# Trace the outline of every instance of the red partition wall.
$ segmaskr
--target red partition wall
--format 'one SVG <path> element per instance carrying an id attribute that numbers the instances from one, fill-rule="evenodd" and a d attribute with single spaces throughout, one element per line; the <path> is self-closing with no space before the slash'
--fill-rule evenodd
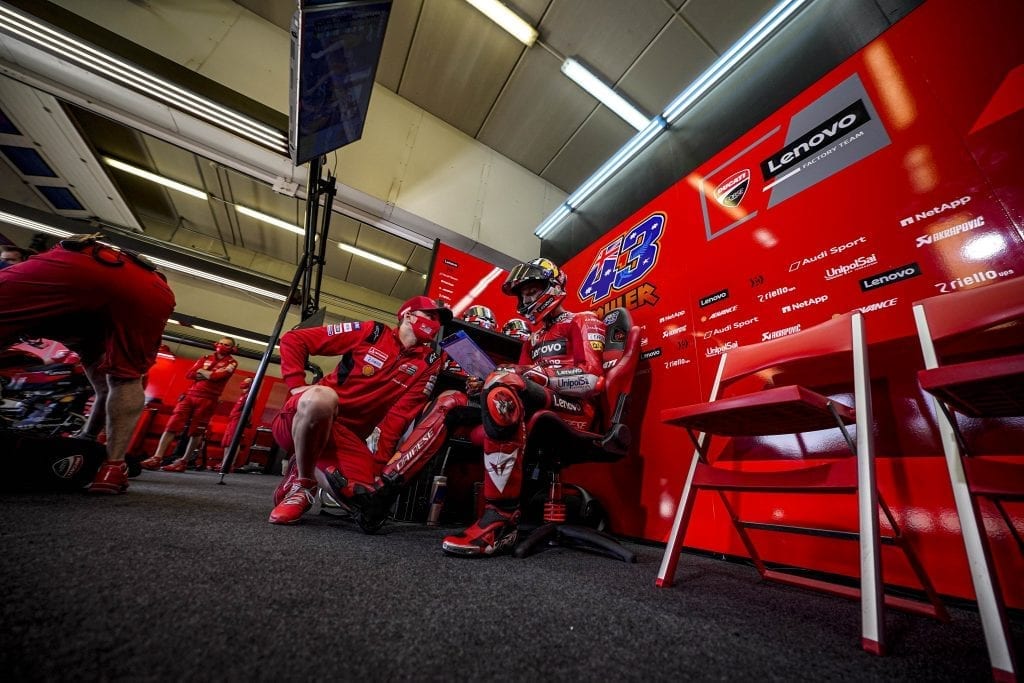
<path id="1" fill-rule="evenodd" d="M 955 0 L 931 0 L 737 141 L 723 141 L 722 151 L 566 264 L 577 310 L 628 307 L 644 331 L 635 407 L 642 416 L 638 452 L 618 464 L 576 468 L 571 478 L 592 488 L 610 507 L 615 532 L 658 541 L 666 540 L 692 449 L 684 431 L 660 424 L 659 409 L 708 399 L 719 355 L 730 348 L 781 337 L 855 308 L 866 313 L 876 391 L 880 491 L 912 534 L 941 593 L 973 596 L 957 520 L 932 414 L 916 385 L 916 370 L 922 366 L 910 307 L 913 300 L 1024 275 L 1024 40 L 1024 4 L 1016 0 L 982 0 L 968 8 Z M 857 575 L 856 544 L 783 536 L 763 540 L 768 560 Z M 743 497 L 744 517 L 793 522 L 820 518 L 823 510 L 854 525 L 854 500 L 779 495 Z M 723 509 L 707 494 L 699 497 L 686 545 L 736 555 L 745 555 Z M 803 455 L 803 441 L 779 437 L 754 444 L 728 446 L 718 458 L 756 447 L 759 467 Z M 1024 576 L 1024 562 L 994 511 L 985 508 L 1002 576 Z M 988 450 L 1020 455 L 1024 424 L 982 425 Z M 886 565 L 885 581 L 917 587 L 897 553 Z M 1008 603 L 1024 607 L 1024 582 L 1007 580 Z M 1024 528 L 1024 507 L 1010 508 L 1018 528 Z"/>
<path id="2" fill-rule="evenodd" d="M 518 317 L 515 298 L 502 295 L 501 286 L 509 272 L 476 257 L 444 244 L 438 244 L 426 294 L 445 303 L 459 318 L 471 305 L 481 305 L 490 308 L 496 319 L 498 330 L 512 317 Z"/>

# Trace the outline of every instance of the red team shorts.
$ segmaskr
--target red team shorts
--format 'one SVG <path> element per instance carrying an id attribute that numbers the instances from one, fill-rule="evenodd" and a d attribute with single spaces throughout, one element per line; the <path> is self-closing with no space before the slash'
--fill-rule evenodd
<path id="1" fill-rule="evenodd" d="M 78 352 L 87 366 L 98 363 L 98 369 L 116 378 L 133 379 L 141 377 L 154 363 L 165 325 L 175 306 L 173 293 L 160 275 L 136 263 L 127 256 L 102 246 L 91 246 L 80 252 L 66 250 L 59 246 L 0 271 L 0 343 L 8 344 L 25 335 L 57 339 Z M 101 256 L 117 261 L 120 265 L 106 265 L 93 256 L 93 250 L 102 250 Z"/>
<path id="2" fill-rule="evenodd" d="M 177 433 L 183 429 L 191 417 L 191 422 L 189 428 L 188 436 L 195 436 L 201 428 L 207 427 L 219 401 L 214 398 L 185 395 L 176 405 L 165 427 L 165 432 Z"/>
<path id="3" fill-rule="evenodd" d="M 375 461 L 364 439 L 358 436 L 354 431 L 334 420 L 328 442 L 317 461 L 317 467 L 336 466 L 351 481 L 371 485 L 383 466 Z M 278 445 L 290 454 L 296 451 L 292 434 L 292 426 L 301 393 L 289 397 L 272 423 L 273 436 Z"/>

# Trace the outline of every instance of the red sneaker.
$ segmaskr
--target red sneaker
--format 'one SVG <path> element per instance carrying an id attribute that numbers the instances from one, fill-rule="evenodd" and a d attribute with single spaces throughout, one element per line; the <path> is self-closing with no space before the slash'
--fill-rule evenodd
<path id="1" fill-rule="evenodd" d="M 312 507 L 317 490 L 316 480 L 296 478 L 286 496 L 273 510 L 268 521 L 273 524 L 293 524 L 298 522 L 303 514 Z"/>
<path id="2" fill-rule="evenodd" d="M 170 472 L 185 472 L 187 468 L 187 462 L 185 458 L 180 458 L 175 460 L 169 464 L 161 467 L 160 470 Z"/>
<path id="3" fill-rule="evenodd" d="M 514 548 L 518 536 L 517 523 L 520 516 L 519 510 L 502 510 L 492 505 L 488 504 L 479 520 L 461 533 L 449 536 L 443 540 L 442 549 L 449 554 L 465 556 L 488 556 Z"/>
<path id="4" fill-rule="evenodd" d="M 109 462 L 102 464 L 88 489 L 89 493 L 116 494 L 124 493 L 128 487 L 128 474 L 127 465 L 122 461 L 117 462 Z"/>
<path id="5" fill-rule="evenodd" d="M 274 502 L 275 506 L 280 504 L 291 490 L 293 484 L 298 477 L 296 459 L 294 454 L 288 462 L 288 467 L 282 481 L 274 492 Z"/>
<path id="6" fill-rule="evenodd" d="M 157 458 L 156 456 L 152 456 L 145 459 L 140 462 L 140 466 L 144 469 L 154 471 L 160 469 L 163 457 Z"/>

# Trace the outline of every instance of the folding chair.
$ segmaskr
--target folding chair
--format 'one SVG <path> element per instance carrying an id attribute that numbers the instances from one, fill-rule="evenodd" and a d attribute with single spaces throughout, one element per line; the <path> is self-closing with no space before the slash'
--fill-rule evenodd
<path id="1" fill-rule="evenodd" d="M 730 350 L 721 357 L 709 402 L 662 410 L 662 421 L 686 428 L 695 447 L 656 583 L 660 587 L 671 586 L 698 489 L 716 491 L 761 578 L 861 599 L 862 647 L 869 652 L 882 655 L 885 649 L 883 609 L 886 605 L 943 619 L 949 618 L 895 519 L 877 491 L 869 366 L 862 313 L 851 312 L 791 335 L 774 340 Z M 709 460 L 710 435 L 737 437 L 792 434 L 839 428 L 852 457 L 827 456 L 822 464 L 802 463 L 797 469 L 770 472 L 741 471 L 719 466 Z M 782 567 L 769 568 L 759 554 L 748 530 L 785 532 L 859 541 L 860 589 L 834 581 L 798 575 Z M 857 494 L 858 531 L 804 527 L 740 519 L 726 492 Z M 930 603 L 884 594 L 881 573 L 880 542 L 895 544 L 904 552 Z M 885 516 L 892 535 L 880 536 L 879 508 Z M 848 395 L 853 392 L 853 407 L 829 396 Z M 848 433 L 849 425 L 856 425 L 855 438 Z"/>
<path id="2" fill-rule="evenodd" d="M 965 547 L 994 678 L 998 680 L 1013 680 L 1017 674 L 997 572 L 993 565 L 988 536 L 982 520 L 979 498 L 990 500 L 1002 518 L 1023 555 L 1024 544 L 1002 502 L 1008 500 L 1024 501 L 1024 466 L 970 453 L 956 413 L 975 418 L 998 418 L 1024 415 L 1024 278 L 1017 278 L 990 285 L 932 297 L 912 305 L 926 368 L 917 375 L 921 387 L 931 395 Z"/>

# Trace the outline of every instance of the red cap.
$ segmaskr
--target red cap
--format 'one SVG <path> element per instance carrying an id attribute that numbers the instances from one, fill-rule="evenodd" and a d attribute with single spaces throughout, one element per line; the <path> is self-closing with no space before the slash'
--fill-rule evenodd
<path id="1" fill-rule="evenodd" d="M 407 312 L 418 310 L 421 311 L 436 311 L 439 315 L 441 322 L 444 323 L 450 322 L 453 316 L 452 311 L 443 304 L 423 295 L 410 298 L 400 308 L 397 315 L 400 321 Z"/>

